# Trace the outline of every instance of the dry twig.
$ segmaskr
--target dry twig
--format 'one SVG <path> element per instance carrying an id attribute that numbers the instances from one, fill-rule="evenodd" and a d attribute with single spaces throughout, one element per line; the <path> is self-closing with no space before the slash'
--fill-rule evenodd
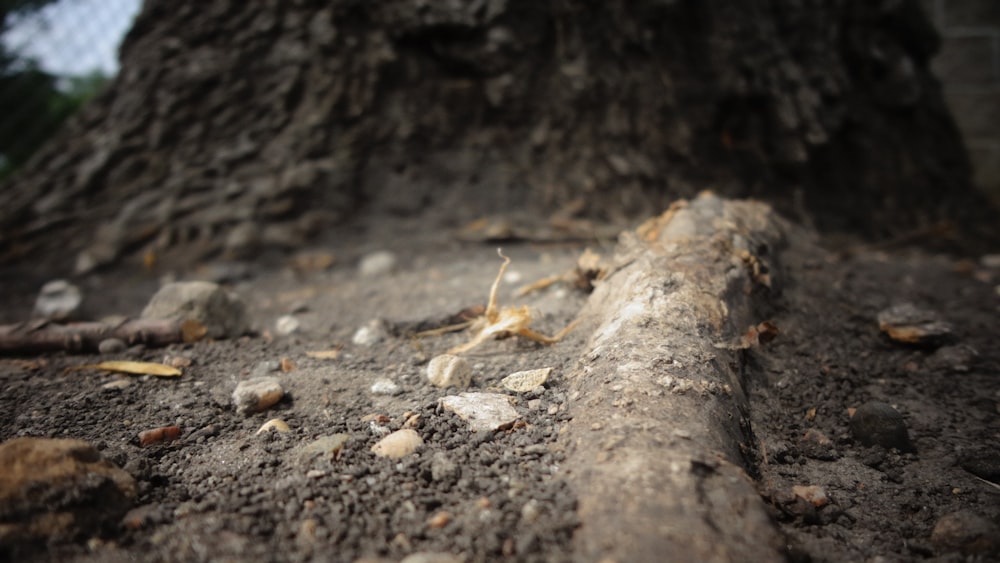
<path id="1" fill-rule="evenodd" d="M 497 293 L 503 275 L 510 262 L 510 258 L 503 255 L 499 248 L 497 253 L 504 261 L 491 288 L 488 304 L 483 314 L 470 322 L 467 327 L 476 334 L 469 342 L 451 349 L 447 352 L 454 355 L 466 352 L 492 338 L 501 338 L 512 335 L 521 336 L 548 345 L 558 342 L 576 326 L 576 320 L 555 335 L 550 337 L 539 333 L 529 328 L 532 319 L 530 309 L 526 306 L 497 308 Z"/>

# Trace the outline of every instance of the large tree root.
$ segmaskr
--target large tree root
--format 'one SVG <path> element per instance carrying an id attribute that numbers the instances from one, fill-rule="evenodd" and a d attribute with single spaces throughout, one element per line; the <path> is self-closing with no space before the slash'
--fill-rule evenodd
<path id="1" fill-rule="evenodd" d="M 615 255 L 616 268 L 597 287 L 580 316 L 583 326 L 594 329 L 588 351 L 571 377 L 570 408 L 574 416 L 562 441 L 568 450 L 567 475 L 577 490 L 582 524 L 576 536 L 576 550 L 584 561 L 782 561 L 782 540 L 746 472 L 753 472 L 754 445 L 741 360 L 740 335 L 762 320 L 759 306 L 776 281 L 771 263 L 782 243 L 783 229 L 768 207 L 760 203 L 725 200 L 707 193 L 688 203 L 681 202 L 635 232 L 624 234 Z"/>

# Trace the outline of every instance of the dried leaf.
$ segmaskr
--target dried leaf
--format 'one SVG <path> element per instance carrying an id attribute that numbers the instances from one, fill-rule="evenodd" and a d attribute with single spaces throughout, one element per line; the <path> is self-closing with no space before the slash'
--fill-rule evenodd
<path id="1" fill-rule="evenodd" d="M 168 365 L 156 363 L 128 361 L 109 361 L 96 364 L 68 367 L 67 371 L 85 370 L 90 369 L 100 370 L 138 375 L 153 375 L 161 377 L 173 377 L 182 375 L 182 372 L 176 368 Z"/>

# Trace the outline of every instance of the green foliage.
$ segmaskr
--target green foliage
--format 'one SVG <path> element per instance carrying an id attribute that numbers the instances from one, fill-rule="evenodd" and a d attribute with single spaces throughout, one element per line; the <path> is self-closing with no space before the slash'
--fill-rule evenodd
<path id="1" fill-rule="evenodd" d="M 25 163 L 37 149 L 57 131 L 66 119 L 74 113 L 106 84 L 108 77 L 97 71 L 81 76 L 55 76 L 40 69 L 35 61 L 10 51 L 0 43 L 0 107 L 5 108 L 5 114 L 0 119 L 0 180 Z M 58 0 L 0 0 L 0 34 L 5 33 L 11 25 L 10 16 L 19 17 L 27 16 Z"/>

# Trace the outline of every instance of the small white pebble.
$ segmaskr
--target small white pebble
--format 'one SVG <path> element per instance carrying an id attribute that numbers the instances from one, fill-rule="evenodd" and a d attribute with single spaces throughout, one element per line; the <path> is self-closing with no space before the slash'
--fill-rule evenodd
<path id="1" fill-rule="evenodd" d="M 361 260 L 359 266 L 359 272 L 362 277 L 375 277 L 385 275 L 391 273 L 395 268 L 397 259 L 393 253 L 388 251 L 377 251 L 364 256 Z"/>
<path id="2" fill-rule="evenodd" d="M 389 336 L 383 322 L 380 320 L 376 319 L 371 321 L 356 331 L 352 337 L 352 341 L 355 345 L 368 347 L 383 341 Z"/>
<path id="3" fill-rule="evenodd" d="M 383 378 L 377 380 L 372 384 L 370 389 L 373 394 L 380 395 L 394 395 L 398 394 L 402 391 L 399 385 L 398 385 L 391 380 Z"/>
<path id="4" fill-rule="evenodd" d="M 78 309 L 82 301 L 82 294 L 79 288 L 65 280 L 54 280 L 45 284 L 41 289 L 35 303 L 34 310 L 35 315 L 50 320 L 66 320 Z"/>
<path id="5" fill-rule="evenodd" d="M 294 333 L 298 331 L 300 327 L 300 323 L 298 319 L 291 315 L 285 315 L 278 318 L 275 324 L 275 330 L 279 335 L 286 336 Z"/>

